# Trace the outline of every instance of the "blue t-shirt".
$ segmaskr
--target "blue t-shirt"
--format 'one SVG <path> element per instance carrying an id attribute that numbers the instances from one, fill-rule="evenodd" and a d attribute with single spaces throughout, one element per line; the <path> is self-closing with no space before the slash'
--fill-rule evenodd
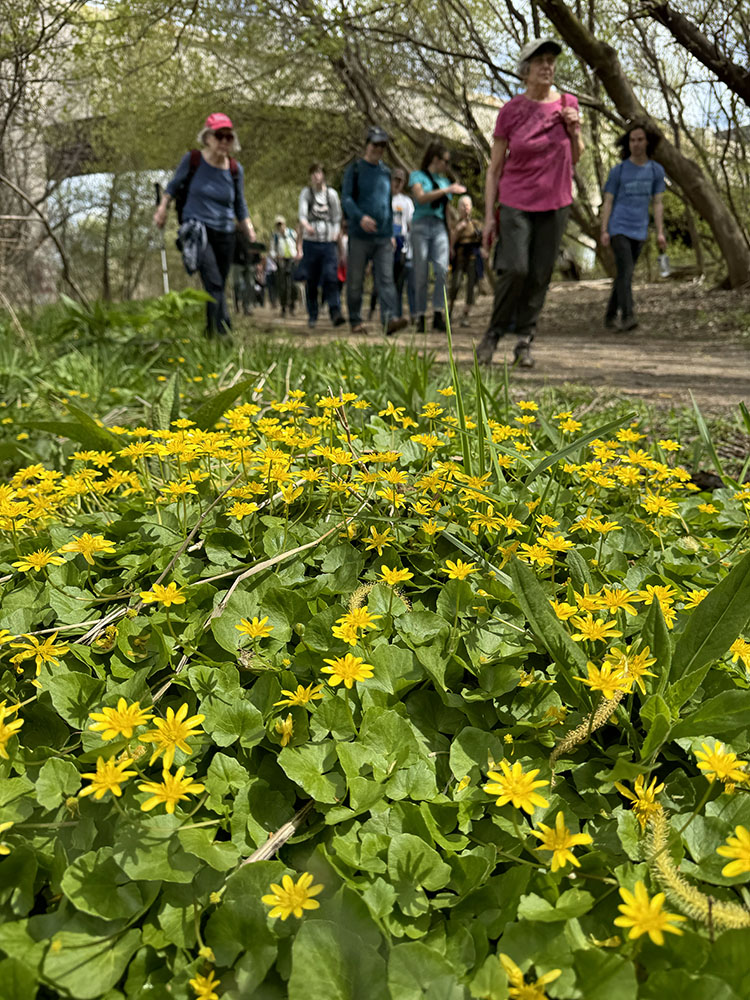
<path id="1" fill-rule="evenodd" d="M 361 158 L 348 167 L 343 177 L 341 204 L 349 223 L 349 235 L 361 239 L 391 238 L 393 231 L 393 219 L 391 201 L 391 179 L 390 170 L 381 162 L 373 164 Z M 371 217 L 377 224 L 377 230 L 374 234 L 361 229 L 360 222 L 364 215 Z M 355 170 L 356 172 L 356 201 L 354 197 L 355 192 Z"/>
<path id="2" fill-rule="evenodd" d="M 421 204 L 414 198 L 414 220 L 426 217 L 436 217 L 445 220 L 445 210 L 444 203 L 434 201 Z M 419 170 L 410 173 L 408 184 L 410 189 L 416 184 L 420 184 L 424 193 L 436 189 L 426 172 Z M 440 189 L 449 187 L 451 182 L 446 176 L 438 174 L 431 174 Z M 447 195 L 449 201 L 452 195 Z"/>
<path id="3" fill-rule="evenodd" d="M 229 168 L 223 169 L 212 166 L 201 156 L 200 161 L 191 181 L 187 199 L 183 211 L 183 220 L 195 219 L 212 229 L 228 232 L 235 231 L 235 218 L 240 222 L 249 216 L 244 194 L 244 169 L 238 165 L 238 175 L 236 183 Z M 167 193 L 173 198 L 189 174 L 191 154 L 188 152 L 181 160 L 173 178 L 166 187 Z"/>
<path id="4" fill-rule="evenodd" d="M 643 165 L 637 165 L 628 159 L 613 167 L 609 174 L 604 191 L 613 195 L 614 201 L 608 225 L 609 236 L 623 235 L 636 240 L 646 240 L 648 232 L 650 198 L 665 190 L 665 171 L 661 165 L 652 160 Z"/>

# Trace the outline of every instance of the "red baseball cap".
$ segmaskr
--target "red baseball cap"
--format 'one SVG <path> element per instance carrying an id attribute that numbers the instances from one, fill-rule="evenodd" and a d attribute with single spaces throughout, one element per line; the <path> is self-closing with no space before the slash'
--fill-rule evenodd
<path id="1" fill-rule="evenodd" d="M 212 113 L 207 118 L 205 124 L 205 128 L 215 131 L 222 128 L 233 129 L 233 124 L 230 118 L 226 115 L 222 113 Z"/>

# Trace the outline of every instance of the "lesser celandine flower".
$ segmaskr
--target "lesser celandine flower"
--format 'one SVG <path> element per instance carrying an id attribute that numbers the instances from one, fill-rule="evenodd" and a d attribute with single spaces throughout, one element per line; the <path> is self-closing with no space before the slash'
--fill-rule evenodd
<path id="1" fill-rule="evenodd" d="M 40 672 L 42 664 L 46 663 L 56 667 L 59 663 L 59 658 L 63 656 L 69 652 L 69 646 L 64 643 L 56 643 L 58 632 L 56 631 L 42 641 L 32 634 L 26 634 L 20 638 L 28 640 L 24 643 L 12 643 L 11 648 L 21 650 L 12 659 L 17 662 L 33 658 L 35 662 L 37 676 Z"/>
<path id="2" fill-rule="evenodd" d="M 450 579 L 464 580 L 471 574 L 478 572 L 477 566 L 473 563 L 466 563 L 459 559 L 454 562 L 446 559 L 445 568 L 440 571 L 447 573 Z"/>
<path id="3" fill-rule="evenodd" d="M 286 718 L 277 720 L 275 724 L 275 731 L 281 738 L 281 746 L 284 747 L 288 745 L 293 735 L 293 718 L 290 712 Z"/>
<path id="4" fill-rule="evenodd" d="M 408 580 L 413 579 L 413 574 L 407 569 L 402 569 L 390 568 L 385 565 L 381 565 L 381 577 L 382 581 L 391 587 Z"/>
<path id="5" fill-rule="evenodd" d="M 5 719 L 17 711 L 18 705 L 13 705 L 6 709 L 6 701 L 0 702 L 0 758 L 9 759 L 6 745 L 13 736 L 17 735 L 18 731 L 24 724 L 24 720 L 18 718 L 13 721 L 6 724 Z"/>
<path id="6" fill-rule="evenodd" d="M 291 876 L 285 874 L 282 879 L 282 886 L 272 883 L 270 887 L 270 893 L 261 897 L 263 903 L 272 907 L 269 915 L 272 919 L 280 916 L 283 922 L 292 914 L 297 918 L 301 918 L 304 910 L 310 910 L 319 908 L 319 902 L 312 897 L 318 895 L 325 887 L 321 884 L 312 885 L 314 878 L 312 874 L 304 872 L 295 883 Z"/>
<path id="7" fill-rule="evenodd" d="M 579 631 L 572 633 L 571 638 L 575 641 L 599 641 L 622 636 L 622 632 L 617 630 L 615 621 L 595 619 L 589 611 L 585 616 L 581 615 L 571 617 L 571 624 Z"/>
<path id="8" fill-rule="evenodd" d="M 115 550 L 114 543 L 100 535 L 93 536 L 88 533 L 84 533 L 61 547 L 58 551 L 64 553 L 78 553 L 83 555 L 86 562 L 93 566 L 94 562 L 93 555 L 102 553 L 109 554 L 115 554 Z"/>
<path id="9" fill-rule="evenodd" d="M 662 911 L 665 898 L 665 893 L 657 893 L 654 897 L 650 898 L 643 882 L 638 880 L 632 893 L 623 887 L 618 890 L 624 902 L 617 907 L 622 915 L 616 918 L 614 922 L 617 926 L 629 928 L 629 938 L 634 939 L 647 933 L 653 944 L 664 945 L 664 932 L 682 935 L 682 929 L 672 925 L 674 921 L 684 921 L 687 917 Z"/>
<path id="10" fill-rule="evenodd" d="M 140 591 L 141 600 L 146 604 L 155 603 L 160 603 L 168 607 L 185 603 L 186 599 L 182 590 L 175 582 L 171 582 L 167 587 L 155 583 L 149 591 Z"/>
<path id="11" fill-rule="evenodd" d="M 545 987 L 556 980 L 561 974 L 562 970 L 558 969 L 551 970 L 539 977 L 533 982 L 526 983 L 523 972 L 507 954 L 499 953 L 499 959 L 508 979 L 509 986 L 508 993 L 511 1000 L 546 1000 Z"/>
<path id="12" fill-rule="evenodd" d="M 732 662 L 735 663 L 740 659 L 745 667 L 750 669 L 750 642 L 741 637 L 733 642 L 729 650 L 732 654 Z"/>
<path id="13" fill-rule="evenodd" d="M 732 878 L 750 871 L 750 833 L 746 827 L 739 825 L 735 829 L 735 836 L 729 836 L 726 843 L 715 850 L 720 856 L 732 859 L 722 870 L 722 876 Z"/>
<path id="14" fill-rule="evenodd" d="M 243 618 L 235 628 L 242 634 L 254 639 L 267 637 L 273 631 L 274 625 L 268 625 L 268 616 L 264 616 L 261 620 L 254 616 L 251 621 Z"/>
<path id="15" fill-rule="evenodd" d="M 311 684 L 306 687 L 298 685 L 296 691 L 286 690 L 282 689 L 281 694 L 287 697 L 275 703 L 273 707 L 282 706 L 303 706 L 314 700 L 319 700 L 323 698 L 322 689 L 323 685 L 317 685 Z"/>
<path id="16" fill-rule="evenodd" d="M 711 784 L 717 779 L 724 784 L 732 784 L 746 782 L 750 779 L 750 774 L 745 768 L 745 762 L 739 761 L 736 754 L 730 751 L 726 751 L 722 743 L 717 741 L 712 749 L 704 741 L 702 745 L 703 751 L 697 751 L 698 767 Z"/>
<path id="17" fill-rule="evenodd" d="M 221 981 L 214 978 L 214 970 L 212 970 L 205 976 L 197 973 L 194 979 L 189 980 L 189 984 L 193 989 L 196 995 L 196 1000 L 218 1000 L 218 995 L 214 989 L 219 986 Z"/>
<path id="18" fill-rule="evenodd" d="M 356 657 L 349 653 L 342 657 L 323 660 L 328 666 L 321 668 L 322 673 L 330 674 L 329 683 L 332 687 L 343 683 L 347 689 L 351 689 L 354 683 L 365 681 L 373 676 L 373 666 L 363 662 L 363 658 Z"/>
<path id="19" fill-rule="evenodd" d="M 484 790 L 493 797 L 497 796 L 496 805 L 501 806 L 509 802 L 516 808 L 522 809 L 530 815 L 534 812 L 535 806 L 548 807 L 548 802 L 534 789 L 550 784 L 546 779 L 534 780 L 540 769 L 535 769 L 525 772 L 520 762 L 515 762 L 511 767 L 504 758 L 498 763 L 502 773 L 492 769 L 488 773 L 489 782 L 483 786 Z"/>
<path id="20" fill-rule="evenodd" d="M 173 763 L 176 747 L 188 755 L 192 753 L 192 749 L 185 741 L 199 732 L 199 727 L 206 717 L 200 713 L 187 718 L 188 708 L 187 703 L 183 703 L 176 712 L 170 706 L 166 710 L 166 715 L 164 719 L 154 718 L 153 723 L 156 728 L 145 733 L 138 737 L 140 741 L 154 744 L 154 751 L 149 762 L 151 765 L 164 753 L 163 767 L 167 770 Z"/>
<path id="21" fill-rule="evenodd" d="M 649 817 L 662 807 L 655 801 L 655 796 L 661 792 L 665 787 L 663 783 L 657 783 L 658 779 L 654 777 L 647 788 L 645 778 L 642 774 L 637 776 L 632 792 L 619 782 L 615 782 L 615 788 L 626 798 L 632 802 L 632 810 L 639 822 L 642 832 L 645 828 Z"/>
<path id="22" fill-rule="evenodd" d="M 60 556 L 52 553 L 45 549 L 41 549 L 30 554 L 11 564 L 16 569 L 22 572 L 28 572 L 33 571 L 38 573 L 42 569 L 50 565 L 56 566 L 61 565 L 66 561 Z"/>
<path id="23" fill-rule="evenodd" d="M 147 709 L 141 709 L 138 701 L 129 705 L 125 698 L 119 698 L 116 708 L 103 708 L 99 713 L 90 713 L 90 717 L 95 723 L 88 728 L 93 731 L 100 731 L 102 740 L 110 740 L 118 736 L 122 736 L 129 740 L 132 736 L 134 729 L 139 726 L 144 725 L 154 717 Z"/>
<path id="24" fill-rule="evenodd" d="M 130 757 L 117 762 L 113 757 L 106 761 L 101 757 L 97 757 L 96 772 L 84 773 L 82 777 L 90 780 L 90 785 L 79 791 L 79 796 L 83 797 L 92 794 L 96 800 L 100 800 L 108 791 L 118 797 L 122 795 L 121 785 L 129 778 L 137 775 L 137 771 L 128 771 L 127 767 L 134 762 Z"/>
<path id="25" fill-rule="evenodd" d="M 573 854 L 571 848 L 578 845 L 587 845 L 592 843 L 592 838 L 589 834 L 573 833 L 565 826 L 564 812 L 558 811 L 554 828 L 539 822 L 539 829 L 531 831 L 532 835 L 540 839 L 538 850 L 552 851 L 551 869 L 553 872 L 563 867 L 569 862 L 578 867 L 580 863 Z"/>
<path id="26" fill-rule="evenodd" d="M 10 854 L 10 849 L 6 843 L 0 840 L 0 856 L 6 855 Z M 0 834 L 4 833 L 14 825 L 12 821 L 0 823 Z"/>
<path id="27" fill-rule="evenodd" d="M 147 799 L 141 806 L 141 811 L 148 811 L 160 804 L 164 804 L 167 814 L 174 814 L 175 806 L 181 801 L 187 799 L 189 795 L 204 792 L 204 785 L 193 781 L 192 777 L 184 778 L 185 766 L 180 766 L 173 776 L 168 769 L 163 770 L 162 782 L 144 782 L 138 786 L 139 790 L 151 794 L 151 798 Z"/>
<path id="28" fill-rule="evenodd" d="M 617 692 L 627 693 L 632 685 L 623 671 L 606 662 L 599 668 L 592 662 L 588 660 L 587 665 L 588 678 L 577 676 L 573 679 L 581 681 L 593 690 L 601 691 L 606 699 L 612 700 Z"/>

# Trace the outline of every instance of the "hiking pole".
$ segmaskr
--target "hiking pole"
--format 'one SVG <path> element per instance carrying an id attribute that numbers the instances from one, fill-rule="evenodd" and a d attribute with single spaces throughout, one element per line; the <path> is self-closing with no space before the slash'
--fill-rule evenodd
<path id="1" fill-rule="evenodd" d="M 165 295 L 170 292 L 165 240 L 163 227 L 160 231 L 161 241 L 160 248 L 163 283 L 163 290 Z M 158 207 L 161 201 L 162 196 L 161 185 L 156 181 L 155 186 L 156 206 Z"/>

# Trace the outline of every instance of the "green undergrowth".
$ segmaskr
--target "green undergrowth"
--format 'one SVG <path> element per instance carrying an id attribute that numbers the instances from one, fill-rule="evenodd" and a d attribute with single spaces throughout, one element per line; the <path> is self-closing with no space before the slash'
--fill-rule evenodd
<path id="1" fill-rule="evenodd" d="M 192 336 L 200 301 L 150 306 L 176 315 L 114 324 L 93 331 L 70 307 L 49 324 L 50 344 L 17 360 L 6 342 L 2 373 L 10 388 L 0 512 L 0 991 L 6 1000 L 173 998 L 289 1000 L 652 1000 L 678 989 L 686 1000 L 743 1000 L 750 990 L 750 490 L 723 463 L 708 425 L 695 410 L 690 427 L 724 481 L 708 492 L 691 480 L 691 449 L 620 402 L 593 410 L 582 395 L 522 397 L 509 372 L 490 379 L 386 346 L 296 352 L 293 345 L 254 337 L 224 353 Z"/>

